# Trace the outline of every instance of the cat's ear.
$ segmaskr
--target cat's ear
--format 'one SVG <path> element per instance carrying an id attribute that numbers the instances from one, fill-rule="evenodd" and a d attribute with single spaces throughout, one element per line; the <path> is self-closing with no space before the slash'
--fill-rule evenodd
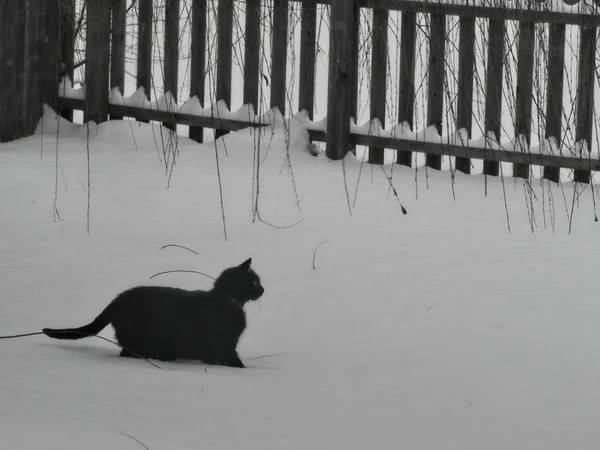
<path id="1" fill-rule="evenodd" d="M 239 267 L 244 270 L 250 270 L 250 267 L 252 258 L 250 258 L 248 259 L 242 263 Z"/>

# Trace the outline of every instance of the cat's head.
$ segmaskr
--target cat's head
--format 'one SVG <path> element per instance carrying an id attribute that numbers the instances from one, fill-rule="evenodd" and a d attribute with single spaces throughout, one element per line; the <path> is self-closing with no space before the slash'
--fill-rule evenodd
<path id="1" fill-rule="evenodd" d="M 257 274 L 250 268 L 251 262 L 251 257 L 238 266 L 226 269 L 215 281 L 214 285 L 214 289 L 220 293 L 233 299 L 242 305 L 249 301 L 257 300 L 264 293 L 264 289 Z"/>

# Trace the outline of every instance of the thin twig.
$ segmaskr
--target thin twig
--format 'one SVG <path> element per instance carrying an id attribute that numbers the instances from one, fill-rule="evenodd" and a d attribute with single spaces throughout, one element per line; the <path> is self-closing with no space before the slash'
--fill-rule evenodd
<path id="1" fill-rule="evenodd" d="M 184 249 L 197 255 L 201 255 L 199 253 L 187 247 L 181 245 L 175 244 L 169 244 L 161 247 L 161 250 L 170 247 L 175 247 L 179 248 Z"/>
<path id="2" fill-rule="evenodd" d="M 261 356 L 260 356 L 249 358 L 247 359 L 250 360 L 254 360 L 266 358 L 283 355 L 288 354 L 293 352 L 289 351 L 286 351 L 284 352 L 275 353 Z"/>
<path id="3" fill-rule="evenodd" d="M 148 446 L 147 446 L 142 442 L 138 439 L 128 434 L 121 431 L 119 433 L 131 439 L 136 442 L 147 450 L 150 450 Z"/>
<path id="4" fill-rule="evenodd" d="M 407 210 L 405 208 L 402 204 L 400 200 L 395 187 L 391 178 L 391 176 L 388 176 L 383 167 L 383 165 L 379 165 L 389 183 L 390 187 L 396 198 L 401 208 L 402 213 L 405 215 L 407 214 Z"/>
<path id="5" fill-rule="evenodd" d="M 324 241 L 317 245 L 313 252 L 313 259 L 312 264 L 313 270 L 316 270 L 315 264 L 316 254 L 317 250 L 323 245 L 331 241 L 328 240 L 326 241 Z"/>
<path id="6" fill-rule="evenodd" d="M 202 272 L 191 270 L 168 270 L 170 271 L 165 271 L 157 273 L 151 276 L 150 279 L 152 279 L 160 275 L 172 273 L 194 273 L 203 275 L 214 280 L 215 280 L 215 278 L 209 275 Z"/>

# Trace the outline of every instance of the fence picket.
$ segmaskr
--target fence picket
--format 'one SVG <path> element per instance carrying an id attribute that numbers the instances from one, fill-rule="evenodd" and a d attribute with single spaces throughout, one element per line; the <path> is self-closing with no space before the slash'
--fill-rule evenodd
<path id="1" fill-rule="evenodd" d="M 228 108 L 231 108 L 231 91 L 232 69 L 232 37 L 234 0 L 219 0 L 218 6 L 217 29 L 218 48 L 217 61 L 217 76 L 216 99 L 225 101 Z M 227 133 L 227 131 L 217 129 L 215 132 L 215 139 Z"/>
<path id="2" fill-rule="evenodd" d="M 445 67 L 445 48 L 446 38 L 445 34 L 446 24 L 446 15 L 432 14 L 431 16 L 429 42 L 428 92 L 427 107 L 427 126 L 435 126 L 440 137 L 442 133 L 443 113 L 444 85 Z M 441 155 L 426 154 L 426 166 L 437 170 L 441 170 Z"/>
<path id="3" fill-rule="evenodd" d="M 205 87 L 205 75 L 206 27 L 206 17 L 207 9 L 206 0 L 193 0 L 192 7 L 192 15 L 191 46 L 190 51 L 191 55 L 190 70 L 190 97 L 197 97 L 201 105 L 204 103 Z M 203 127 L 190 126 L 189 131 L 189 137 L 197 142 L 203 142 Z"/>
<path id="4" fill-rule="evenodd" d="M 109 80 L 110 45 L 110 36 L 111 6 L 109 2 L 91 1 L 88 5 L 86 52 L 85 77 L 86 81 L 86 107 L 84 113 L 84 121 L 105 122 L 108 118 Z"/>
<path id="5" fill-rule="evenodd" d="M 112 14 L 111 39 L 110 72 L 110 88 L 119 88 L 121 94 L 124 95 L 125 77 L 125 50 L 126 14 L 126 0 L 113 0 L 112 5 L 113 9 Z M 111 115 L 109 120 L 120 120 L 124 117 Z"/>
<path id="6" fill-rule="evenodd" d="M 486 94 L 484 127 L 486 135 L 491 132 L 495 135 L 495 139 L 500 143 L 501 134 L 502 92 L 502 84 L 504 60 L 505 36 L 505 21 L 500 19 L 489 19 L 487 71 Z M 497 161 L 487 160 L 484 163 L 483 174 L 494 176 L 499 176 L 499 164 Z"/>
<path id="7" fill-rule="evenodd" d="M 244 80 L 243 104 L 249 103 L 253 105 L 256 112 L 258 112 L 259 89 L 260 37 L 260 0 L 246 0 L 245 38 Z"/>
<path id="8" fill-rule="evenodd" d="M 457 114 L 456 127 L 458 131 L 464 128 L 467 133 L 467 139 L 471 139 L 472 133 L 473 103 L 473 76 L 475 57 L 475 17 L 461 17 L 459 21 L 459 69 L 457 99 Z M 471 162 L 469 158 L 456 157 L 455 164 L 455 169 L 467 174 L 471 173 Z"/>
<path id="9" fill-rule="evenodd" d="M 386 96 L 387 84 L 388 38 L 388 24 L 389 14 L 388 10 L 382 9 L 373 9 L 372 36 L 371 84 L 370 103 L 370 119 L 379 119 L 381 126 L 385 127 Z M 380 164 L 384 164 L 384 148 L 380 147 L 369 147 L 369 163 Z"/>
<path id="10" fill-rule="evenodd" d="M 515 151 L 523 151 L 528 152 L 531 141 L 531 112 L 532 106 L 533 74 L 535 35 L 535 23 L 528 21 L 522 21 L 519 23 L 518 46 L 518 57 L 517 80 L 515 129 L 515 137 L 517 140 Z M 528 179 L 530 174 L 530 169 L 529 165 L 519 164 L 513 164 L 513 176 Z M 522 135 L 525 139 L 526 143 L 526 148 L 520 148 L 520 140 Z"/>
<path id="11" fill-rule="evenodd" d="M 416 14 L 413 12 L 402 12 L 401 23 L 400 60 L 398 122 L 400 123 L 407 122 L 412 131 L 414 125 L 415 75 L 415 70 L 416 56 L 415 52 L 416 44 Z M 407 150 L 397 150 L 396 163 L 406 166 L 411 167 L 412 163 L 412 152 Z"/>
<path id="12" fill-rule="evenodd" d="M 299 90 L 299 110 L 306 110 L 308 114 L 309 119 L 313 120 L 315 87 L 316 38 L 317 0 L 306 0 L 302 2 L 301 29 L 300 59 Z"/>
<path id="13" fill-rule="evenodd" d="M 576 142 L 579 143 L 584 140 L 587 144 L 587 150 L 581 148 L 581 153 L 579 156 L 582 160 L 582 167 L 586 166 L 585 160 L 589 159 L 589 153 L 592 145 L 594 93 L 594 83 L 596 66 L 595 63 L 595 57 L 597 37 L 597 28 L 594 26 L 580 26 L 580 44 L 579 61 L 578 80 L 576 102 L 576 112 L 577 116 L 576 125 Z M 574 171 L 574 181 L 582 183 L 590 183 L 590 170 L 584 169 Z M 586 150 L 588 154 L 584 154 Z"/>
<path id="14" fill-rule="evenodd" d="M 283 115 L 286 110 L 286 91 L 287 75 L 286 77 L 287 59 L 288 29 L 288 0 L 274 0 L 273 14 L 272 17 L 273 24 L 272 37 L 272 58 L 271 81 L 271 91 L 270 108 L 278 107 Z"/>
<path id="15" fill-rule="evenodd" d="M 562 99 L 563 95 L 564 65 L 565 42 L 566 28 L 565 24 L 550 24 L 548 50 L 547 73 L 548 74 L 546 96 L 546 123 L 545 138 L 548 139 L 552 138 L 556 139 L 558 150 L 562 145 L 562 118 L 563 110 Z M 545 166 L 543 170 L 543 178 L 559 183 L 560 179 L 560 168 Z"/>
<path id="16" fill-rule="evenodd" d="M 144 87 L 147 99 L 149 100 L 151 91 L 152 64 L 151 60 L 152 54 L 152 47 L 153 15 L 152 0 L 138 0 L 138 38 L 137 83 L 137 88 Z"/>

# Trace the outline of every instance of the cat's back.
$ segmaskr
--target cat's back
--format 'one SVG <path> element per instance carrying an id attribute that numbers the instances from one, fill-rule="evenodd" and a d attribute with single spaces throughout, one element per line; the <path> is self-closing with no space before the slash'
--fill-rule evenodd
<path id="1" fill-rule="evenodd" d="M 164 313 L 176 309 L 180 309 L 190 305 L 205 303 L 207 295 L 205 291 L 191 291 L 178 288 L 163 286 L 136 286 L 120 293 L 111 303 L 111 308 L 115 314 L 131 312 L 141 313 L 145 312 L 152 313 Z"/>

